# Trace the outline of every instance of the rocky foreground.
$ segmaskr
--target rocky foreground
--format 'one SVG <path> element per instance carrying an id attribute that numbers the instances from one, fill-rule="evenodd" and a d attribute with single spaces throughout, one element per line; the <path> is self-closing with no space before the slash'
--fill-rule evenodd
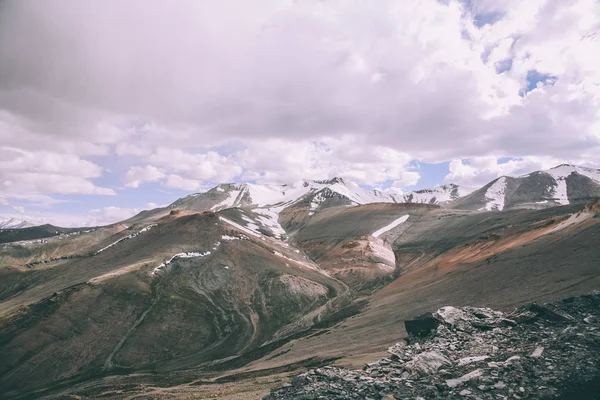
<path id="1" fill-rule="evenodd" d="M 295 377 L 291 382 L 273 391 L 264 399 L 398 399 L 424 400 L 441 399 L 543 399 L 587 400 L 600 399 L 600 291 L 584 296 L 569 298 L 557 303 L 539 305 L 534 303 L 520 308 L 508 314 L 485 308 L 461 307 L 444 307 L 434 313 L 426 314 L 406 323 L 409 339 L 390 347 L 389 357 L 367 365 L 361 370 L 351 370 L 333 367 L 318 368 Z"/>

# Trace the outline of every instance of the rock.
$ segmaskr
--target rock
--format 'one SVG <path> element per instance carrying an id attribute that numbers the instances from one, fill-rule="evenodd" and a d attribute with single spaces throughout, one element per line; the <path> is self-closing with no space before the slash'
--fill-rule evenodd
<path id="1" fill-rule="evenodd" d="M 406 342 L 399 342 L 394 345 L 390 347 L 389 347 L 387 351 L 392 355 L 398 357 L 396 358 L 402 359 L 404 356 L 404 350 L 403 350 L 406 346 Z"/>
<path id="2" fill-rule="evenodd" d="M 434 373 L 441 367 L 445 365 L 452 365 L 451 361 L 444 356 L 436 352 L 423 352 L 414 357 L 412 360 L 405 364 L 405 369 L 423 374 L 430 374 Z"/>
<path id="3" fill-rule="evenodd" d="M 471 357 L 467 357 L 459 359 L 458 364 L 458 366 L 462 366 L 467 365 L 472 363 L 481 361 L 485 360 L 489 358 L 489 356 L 475 356 Z"/>
<path id="4" fill-rule="evenodd" d="M 600 296 L 587 295 L 544 306 L 522 307 L 514 313 L 506 314 L 485 308 L 463 307 L 445 307 L 432 314 L 440 324 L 422 339 L 413 335 L 409 343 L 402 342 L 389 348 L 390 357 L 367 365 L 362 371 L 333 367 L 316 368 L 291 380 L 292 384 L 273 390 L 266 398 L 270 400 L 321 399 L 335 400 L 358 399 L 380 399 L 435 400 L 463 398 L 485 400 L 531 399 L 542 398 L 549 400 L 568 399 L 590 399 L 597 395 L 597 387 L 588 383 L 600 380 Z M 482 366 L 468 373 L 465 369 L 473 365 Z"/>
<path id="5" fill-rule="evenodd" d="M 416 337 L 425 337 L 429 335 L 440 325 L 440 321 L 434 317 L 434 313 L 426 313 L 418 316 L 414 319 L 405 321 L 405 328 L 408 334 L 408 335 Z"/>
<path id="6" fill-rule="evenodd" d="M 548 320 L 566 322 L 573 322 L 574 318 L 570 315 L 562 311 L 555 308 L 551 308 L 550 306 L 546 305 L 541 305 L 534 303 L 530 305 L 529 304 L 528 309 L 536 313 L 540 317 Z"/>
<path id="7" fill-rule="evenodd" d="M 506 384 L 503 383 L 505 382 L 500 381 L 498 382 L 494 385 L 494 389 L 496 389 L 501 390 L 506 388 Z"/>
<path id="8" fill-rule="evenodd" d="M 512 316 L 512 317 L 516 322 L 521 323 L 525 323 L 532 322 L 538 319 L 538 315 L 534 312 L 530 311 L 524 311 L 517 314 Z"/>
<path id="9" fill-rule="evenodd" d="M 467 314 L 462 310 L 451 306 L 447 306 L 437 310 L 436 315 L 439 319 L 448 325 L 453 326 L 461 321 L 465 321 L 469 319 Z"/>
<path id="10" fill-rule="evenodd" d="M 544 350 L 544 347 L 540 346 L 538 346 L 533 352 L 530 356 L 530 357 L 537 358 L 541 357 L 542 354 Z"/>
<path id="11" fill-rule="evenodd" d="M 460 386 L 465 383 L 475 378 L 482 376 L 483 373 L 482 373 L 481 369 L 477 369 L 456 379 L 452 379 L 446 380 L 446 383 L 448 387 L 452 388 Z"/>

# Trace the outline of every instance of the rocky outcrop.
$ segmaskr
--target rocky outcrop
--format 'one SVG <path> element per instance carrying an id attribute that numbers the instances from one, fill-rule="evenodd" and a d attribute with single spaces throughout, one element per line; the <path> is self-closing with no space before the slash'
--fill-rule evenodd
<path id="1" fill-rule="evenodd" d="M 600 291 L 587 295 L 566 299 L 560 302 L 542 305 L 534 304 L 522 307 L 509 314 L 484 308 L 464 307 L 444 307 L 433 313 L 420 316 L 416 321 L 407 321 L 408 339 L 391 347 L 389 357 L 367 365 L 361 371 L 332 367 L 314 369 L 296 377 L 282 388 L 275 389 L 265 398 L 271 400 L 304 399 L 481 399 L 573 399 L 590 400 L 599 398 L 600 390 Z"/>

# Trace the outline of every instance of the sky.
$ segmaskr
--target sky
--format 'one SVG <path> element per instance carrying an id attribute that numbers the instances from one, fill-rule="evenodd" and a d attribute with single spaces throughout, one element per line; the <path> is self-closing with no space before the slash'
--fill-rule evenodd
<path id="1" fill-rule="evenodd" d="M 520 175 L 566 162 L 600 169 L 600 0 L 348 0 L 174 1 L 148 0 L 64 1 L 6 0 L 0 2 L 0 215 L 70 226 L 98 225 L 115 222 L 148 208 L 165 205 L 192 192 L 203 191 L 221 182 L 283 183 L 340 176 L 365 186 L 398 192 L 450 183 L 478 187 L 501 175 Z"/>

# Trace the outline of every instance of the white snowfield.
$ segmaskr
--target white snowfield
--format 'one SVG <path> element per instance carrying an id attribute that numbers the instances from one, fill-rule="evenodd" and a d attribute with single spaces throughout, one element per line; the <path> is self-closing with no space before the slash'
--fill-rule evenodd
<path id="1" fill-rule="evenodd" d="M 569 204 L 569 201 L 567 191 L 567 186 L 566 177 L 562 176 L 558 174 L 554 174 L 551 170 L 548 173 L 553 177 L 556 183 L 553 193 L 553 199 L 561 205 L 565 205 Z"/>
<path id="2" fill-rule="evenodd" d="M 556 183 L 553 193 L 553 200 L 562 205 L 566 205 L 570 203 L 567 193 L 567 185 L 566 178 L 571 174 L 576 172 L 593 180 L 600 184 L 600 170 L 563 164 L 554 168 L 542 172 L 547 173 L 553 177 Z"/>
<path id="3" fill-rule="evenodd" d="M 248 240 L 248 237 L 244 236 L 245 235 L 237 236 L 222 235 L 221 238 L 221 239 L 226 241 L 241 240 Z"/>
<path id="4" fill-rule="evenodd" d="M 400 217 L 389 224 L 378 230 L 372 234 L 372 236 L 377 237 L 403 223 L 407 221 L 409 217 L 409 215 L 407 214 Z"/>
<path id="5" fill-rule="evenodd" d="M 319 197 L 318 192 L 326 188 L 348 198 L 352 202 L 358 204 L 381 202 L 398 202 L 394 196 L 377 190 L 371 190 L 365 189 L 354 183 L 346 183 L 340 179 L 336 179 L 329 182 L 303 180 L 290 184 L 279 185 L 255 184 L 249 183 L 220 185 L 213 189 L 219 192 L 229 191 L 227 198 L 211 208 L 213 211 L 240 206 L 243 200 L 258 208 L 271 210 L 277 213 L 281 209 L 295 203 L 307 195 L 313 193 L 317 195 L 312 208 L 316 208 L 324 200 L 323 196 Z"/>
<path id="6" fill-rule="evenodd" d="M 5 216 L 0 216 L 0 229 L 12 229 L 25 228 L 34 226 L 34 225 L 27 221 L 23 219 L 13 217 Z"/>
<path id="7" fill-rule="evenodd" d="M 506 177 L 500 177 L 490 186 L 486 192 L 485 196 L 488 201 L 487 202 L 485 208 L 487 211 L 491 211 L 495 210 L 499 211 L 503 210 L 505 204 L 506 186 L 507 182 Z"/>
<path id="8" fill-rule="evenodd" d="M 145 227 L 138 232 L 132 234 L 122 238 L 97 251 L 95 254 L 98 254 L 128 239 L 130 239 L 139 235 L 140 234 L 148 231 L 154 227 L 158 225 L 156 224 L 152 224 L 150 225 Z"/>
<path id="9" fill-rule="evenodd" d="M 252 210 L 258 215 L 256 219 L 258 223 L 267 228 L 271 231 L 276 238 L 281 238 L 286 232 L 278 222 L 279 214 L 281 208 L 260 208 Z"/>
<path id="10" fill-rule="evenodd" d="M 567 164 L 563 164 L 558 166 L 541 172 L 551 175 L 555 181 L 555 185 L 553 191 L 553 200 L 562 205 L 570 204 L 567 192 L 567 185 L 566 178 L 575 173 L 585 176 L 600 184 L 600 170 L 572 165 Z M 523 176 L 529 176 L 529 174 Z"/>
<path id="11" fill-rule="evenodd" d="M 596 169 L 577 166 L 573 165 L 563 164 L 548 170 L 542 171 L 548 173 L 554 177 L 565 178 L 575 172 L 581 175 L 583 175 L 599 183 L 600 183 L 600 170 Z"/>
<path id="12" fill-rule="evenodd" d="M 409 192 L 402 196 L 402 202 L 432 204 L 443 204 L 456 199 L 456 198 L 465 196 L 471 193 L 477 189 L 476 187 L 470 187 L 448 184 L 450 185 L 436 186 L 432 188 Z M 457 196 L 453 198 L 452 194 L 455 189 L 457 192 Z"/>
<path id="13" fill-rule="evenodd" d="M 219 219 L 224 222 L 236 228 L 245 233 L 255 237 L 259 237 L 259 239 L 262 235 L 254 231 L 236 223 L 228 219 L 221 216 L 219 216 Z"/>

